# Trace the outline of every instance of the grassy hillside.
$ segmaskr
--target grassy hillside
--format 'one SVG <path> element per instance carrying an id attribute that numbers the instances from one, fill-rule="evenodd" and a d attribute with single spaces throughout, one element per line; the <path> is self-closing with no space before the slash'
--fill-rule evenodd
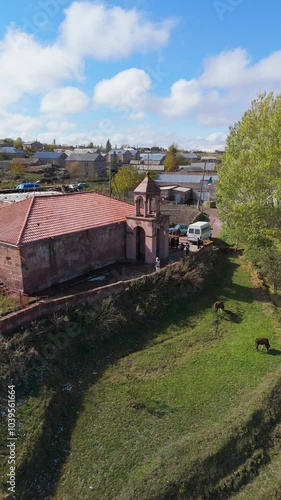
<path id="1" fill-rule="evenodd" d="M 217 263 L 209 263 L 213 270 L 213 280 L 205 292 L 192 299 L 179 301 L 189 283 L 183 281 L 179 270 L 158 283 L 158 296 L 150 281 L 120 298 L 116 306 L 125 315 L 127 310 L 130 321 L 119 334 L 102 342 L 79 343 L 50 364 L 49 369 L 41 378 L 28 382 L 21 387 L 21 401 L 18 408 L 19 432 L 18 456 L 21 463 L 18 480 L 21 498 L 90 499 L 117 499 L 227 498 L 235 491 L 254 499 L 259 487 L 258 478 L 252 483 L 248 482 L 261 472 L 279 460 L 280 434 L 278 430 L 281 402 L 281 334 L 279 314 L 262 291 L 254 288 L 251 269 L 244 261 L 221 254 Z M 52 318 L 58 332 L 77 320 L 81 327 L 86 324 L 77 312 L 72 317 Z M 273 348 L 269 351 L 256 352 L 254 342 L 256 336 L 268 336 Z M 278 498 L 278 475 L 275 468 L 266 498 Z M 226 310 L 216 315 L 211 304 L 218 299 L 225 300 Z M 144 315 L 140 322 L 140 310 Z"/>
<path id="2" fill-rule="evenodd" d="M 276 383 L 272 373 L 280 367 L 279 348 L 281 344 L 269 307 L 265 308 L 262 303 L 254 300 L 249 272 L 242 266 L 237 266 L 230 283 L 223 283 L 222 296 L 227 298 L 227 310 L 216 318 L 212 308 L 206 307 L 207 296 L 195 304 L 177 304 L 170 310 L 169 319 L 162 323 L 157 333 L 144 349 L 127 354 L 100 374 L 99 361 L 94 361 L 92 366 L 97 372 L 97 380 L 84 393 L 83 410 L 79 416 L 71 440 L 71 452 L 59 483 L 56 498 L 72 498 L 73 492 L 80 498 L 163 498 L 175 491 L 175 499 L 181 490 L 172 484 L 182 484 L 182 494 L 188 494 L 187 498 L 198 498 L 185 485 L 186 479 L 192 476 L 194 467 L 227 444 L 230 435 L 240 427 L 246 426 L 254 410 L 263 408 L 265 393 Z M 263 352 L 257 353 L 254 348 L 254 338 L 267 333 L 275 350 L 270 354 Z M 237 466 L 245 459 L 237 456 Z"/>

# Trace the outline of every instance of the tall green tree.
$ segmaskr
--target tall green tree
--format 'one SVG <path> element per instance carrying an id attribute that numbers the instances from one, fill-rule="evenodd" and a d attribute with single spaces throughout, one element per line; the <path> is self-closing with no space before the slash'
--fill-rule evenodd
<path id="1" fill-rule="evenodd" d="M 105 152 L 108 153 L 112 148 L 111 144 L 109 140 L 109 138 L 106 143 L 106 145 Z"/>
<path id="2" fill-rule="evenodd" d="M 274 292 L 277 292 L 281 285 L 281 253 L 275 245 L 264 247 L 257 247 L 250 249 L 247 255 L 254 264 L 260 271 L 263 276 L 266 277 L 269 283 L 273 285 Z"/>
<path id="3" fill-rule="evenodd" d="M 14 174 L 24 174 L 24 167 L 21 158 L 17 158 L 11 165 L 10 170 L 11 173 Z"/>
<path id="4" fill-rule="evenodd" d="M 178 166 L 177 160 L 176 153 L 175 151 L 168 151 L 165 159 L 164 162 L 165 171 L 170 172 L 171 172 L 176 170 Z"/>
<path id="5" fill-rule="evenodd" d="M 127 195 L 129 191 L 134 190 L 138 185 L 142 181 L 146 175 L 146 172 L 139 172 L 137 168 L 133 166 L 129 165 L 123 165 L 113 177 L 112 186 L 114 194 L 118 194 Z M 150 177 L 154 179 L 156 178 L 155 172 L 150 172 Z"/>
<path id="6" fill-rule="evenodd" d="M 178 152 L 178 148 L 177 144 L 174 143 L 168 147 L 168 151 L 173 153 L 177 153 Z"/>
<path id="7" fill-rule="evenodd" d="M 19 136 L 14 142 L 14 146 L 16 149 L 21 150 L 23 149 L 23 143 L 21 138 Z"/>
<path id="8" fill-rule="evenodd" d="M 219 172 L 219 181 L 217 187 L 217 201 L 220 218 L 237 242 L 246 242 L 251 245 L 265 246 L 273 237 L 281 239 L 280 222 L 281 210 L 281 95 L 274 96 L 273 93 L 262 93 L 252 102 L 251 107 L 235 125 L 230 128 L 225 152 Z"/>
<path id="9" fill-rule="evenodd" d="M 139 173 L 137 168 L 133 166 L 129 165 L 123 165 L 118 171 L 113 178 L 112 184 L 113 192 L 117 194 L 127 195 L 129 191 L 135 189 L 137 186 L 145 176 L 145 173 Z"/>

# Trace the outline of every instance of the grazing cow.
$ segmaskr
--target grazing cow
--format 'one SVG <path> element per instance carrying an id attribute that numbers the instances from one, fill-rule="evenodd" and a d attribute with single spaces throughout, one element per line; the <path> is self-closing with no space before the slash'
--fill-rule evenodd
<path id="1" fill-rule="evenodd" d="M 224 310 L 224 302 L 222 301 L 218 301 L 214 303 L 214 308 L 216 313 L 219 309 Z"/>
<path id="2" fill-rule="evenodd" d="M 256 346 L 256 350 L 258 351 L 259 349 L 259 345 L 264 345 L 268 351 L 269 347 L 270 349 L 270 346 L 268 338 L 256 338 L 255 342 Z"/>

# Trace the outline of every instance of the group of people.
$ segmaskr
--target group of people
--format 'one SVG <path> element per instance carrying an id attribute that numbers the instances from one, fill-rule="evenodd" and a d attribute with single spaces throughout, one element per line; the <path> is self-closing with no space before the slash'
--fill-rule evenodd
<path id="1" fill-rule="evenodd" d="M 184 251 L 186 256 L 189 255 L 190 246 L 188 240 L 185 244 L 181 242 L 179 246 L 179 249 L 182 251 Z"/>
<path id="2" fill-rule="evenodd" d="M 188 239 L 185 244 L 183 242 L 179 243 L 179 235 L 173 234 L 171 238 L 170 239 L 170 246 L 174 247 L 177 249 L 179 248 L 181 251 L 185 253 L 185 256 L 188 256 L 190 252 L 190 245 L 188 241 Z M 158 271 L 160 270 L 160 261 L 159 257 L 156 257 L 155 266 L 155 270 Z M 198 236 L 197 241 L 197 248 L 200 249 L 203 244 L 203 242 Z"/>
<path id="3" fill-rule="evenodd" d="M 173 235 L 169 240 L 170 246 L 173 247 L 178 248 L 179 246 L 179 236 L 175 236 Z"/>

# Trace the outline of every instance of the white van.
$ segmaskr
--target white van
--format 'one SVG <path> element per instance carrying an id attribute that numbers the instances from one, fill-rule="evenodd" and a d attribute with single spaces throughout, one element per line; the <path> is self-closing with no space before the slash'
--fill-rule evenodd
<path id="1" fill-rule="evenodd" d="M 192 243 L 197 243 L 198 237 L 201 241 L 205 240 L 210 239 L 212 235 L 211 230 L 210 222 L 198 221 L 194 223 L 189 225 L 188 228 L 187 236 L 188 240 Z"/>

